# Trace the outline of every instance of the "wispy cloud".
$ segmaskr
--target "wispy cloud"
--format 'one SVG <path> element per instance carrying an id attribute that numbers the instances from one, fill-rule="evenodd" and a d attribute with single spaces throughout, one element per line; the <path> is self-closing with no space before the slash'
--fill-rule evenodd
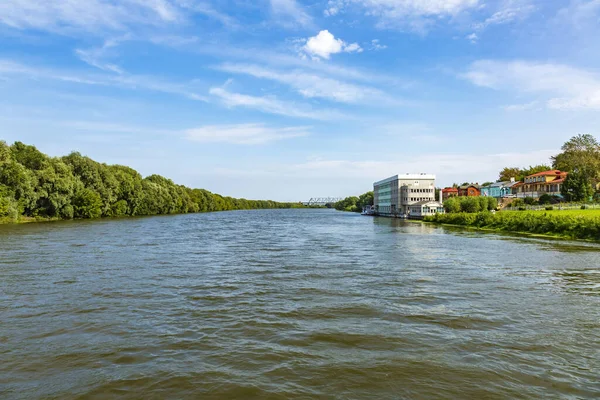
<path id="1" fill-rule="evenodd" d="M 479 39 L 483 31 L 492 26 L 498 25 L 502 25 L 525 20 L 536 10 L 536 7 L 529 2 L 532 0 L 504 0 L 496 9 L 496 11 L 481 21 L 473 23 L 471 28 L 475 31 L 465 37 L 473 43 L 476 43 Z"/>
<path id="2" fill-rule="evenodd" d="M 237 23 L 232 17 L 220 12 L 206 2 L 201 2 L 193 0 L 121 0 L 117 1 L 95 0 L 3 0 L 0 4 L 0 23 L 16 29 L 30 29 L 46 31 L 62 34 L 73 35 L 83 32 L 102 35 L 107 33 L 128 32 L 139 27 L 149 27 L 154 28 L 171 25 L 175 25 L 188 22 L 190 15 L 201 14 L 216 20 L 229 27 L 237 27 Z"/>
<path id="3" fill-rule="evenodd" d="M 170 1 L 166 0 L 125 0 L 118 2 L 110 2 L 99 0 L 73 1 L 54 0 L 4 0 L 0 6 L 0 23 L 19 29 L 35 29 L 61 33 L 71 33 L 79 31 L 95 32 L 106 31 L 122 31 L 134 25 L 155 25 L 163 23 L 171 23 L 182 19 L 182 9 Z"/>
<path id="4" fill-rule="evenodd" d="M 75 70 L 60 70 L 51 68 L 25 65 L 14 61 L 0 59 L 0 77 L 5 79 L 16 78 L 35 79 L 39 81 L 58 81 L 86 85 L 112 86 L 130 90 L 143 90 L 159 92 L 183 96 L 189 99 L 194 100 L 206 101 L 207 97 L 192 90 L 189 82 L 175 83 L 151 76 L 128 74 L 123 73 L 119 75 L 110 74 L 91 74 Z"/>
<path id="5" fill-rule="evenodd" d="M 298 26 L 307 27 L 312 26 L 313 22 L 312 17 L 300 6 L 296 0 L 270 0 L 271 9 L 274 16 L 279 23 L 285 26 Z"/>
<path id="6" fill-rule="evenodd" d="M 102 46 L 96 48 L 84 49 L 76 49 L 75 53 L 81 60 L 90 65 L 103 70 L 113 72 L 120 74 L 124 72 L 121 68 L 115 64 L 105 61 L 105 59 L 110 51 L 117 46 L 121 42 L 128 39 L 126 36 L 121 38 L 109 39 L 104 42 Z"/>
<path id="7" fill-rule="evenodd" d="M 226 63 L 218 67 L 219 70 L 232 73 L 249 75 L 258 78 L 271 80 L 288 85 L 306 98 L 324 98 L 338 102 L 349 103 L 359 103 L 367 101 L 379 101 L 380 103 L 397 104 L 400 102 L 395 100 L 380 90 L 373 88 L 344 82 L 334 79 L 296 70 L 289 72 L 282 72 L 261 66 L 250 64 L 244 64 Z"/>
<path id="8" fill-rule="evenodd" d="M 510 62 L 487 60 L 481 60 L 472 64 L 462 76 L 476 85 L 499 90 L 504 90 L 508 89 L 519 92 L 543 94 L 547 96 L 546 107 L 554 109 L 600 109 L 600 74 L 560 64 L 542 63 L 535 63 L 523 61 L 514 61 Z"/>
<path id="9" fill-rule="evenodd" d="M 231 92 L 221 87 L 214 87 L 210 89 L 210 94 L 217 97 L 228 107 L 243 107 L 257 110 L 262 112 L 298 118 L 304 118 L 320 120 L 328 120 L 345 118 L 342 114 L 336 111 L 324 109 L 325 110 L 315 109 L 308 105 L 299 105 L 281 100 L 274 96 L 264 97 L 248 95 L 239 93 Z"/>
<path id="10" fill-rule="evenodd" d="M 282 128 L 265 126 L 265 124 L 239 124 L 235 125 L 211 125 L 185 130 L 186 138 L 192 141 L 203 142 L 222 142 L 243 145 L 255 145 L 306 136 L 310 135 L 310 127 L 284 127 Z"/>
<path id="11" fill-rule="evenodd" d="M 329 0 L 325 12 L 325 16 L 334 16 L 351 8 L 361 10 L 364 14 L 376 17 L 378 21 L 378 26 L 382 28 L 404 28 L 422 33 L 426 31 L 433 25 L 443 18 L 454 17 L 463 12 L 474 9 L 482 3 L 478 0 L 364 0 Z"/>

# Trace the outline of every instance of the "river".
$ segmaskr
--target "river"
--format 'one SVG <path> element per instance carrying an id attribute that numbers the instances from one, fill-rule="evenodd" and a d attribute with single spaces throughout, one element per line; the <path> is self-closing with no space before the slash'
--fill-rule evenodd
<path id="1" fill-rule="evenodd" d="M 600 245 L 492 234 L 323 210 L 259 210 L 155 217 L 0 226 L 0 399 L 409 399 L 600 398 Z"/>

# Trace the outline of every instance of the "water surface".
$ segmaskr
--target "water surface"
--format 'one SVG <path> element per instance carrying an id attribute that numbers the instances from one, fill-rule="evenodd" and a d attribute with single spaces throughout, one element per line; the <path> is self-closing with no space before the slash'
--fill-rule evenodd
<path id="1" fill-rule="evenodd" d="M 0 226 L 0 399 L 243 399 L 554 398 L 600 398 L 600 245 L 502 236 L 325 210 L 263 210 L 158 217 Z"/>

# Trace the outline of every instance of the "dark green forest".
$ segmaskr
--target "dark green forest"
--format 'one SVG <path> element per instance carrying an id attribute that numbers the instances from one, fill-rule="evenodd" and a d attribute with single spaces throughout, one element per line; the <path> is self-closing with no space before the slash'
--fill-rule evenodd
<path id="1" fill-rule="evenodd" d="M 109 165 L 97 162 L 76 152 L 63 157 L 49 157 L 32 146 L 17 142 L 9 146 L 5 141 L 0 141 L 0 222 L 27 220 L 90 218 L 192 213 L 233 210 L 302 207 L 296 203 L 283 203 L 266 200 L 249 200 L 226 197 L 201 189 L 191 189 L 159 175 L 152 175 L 144 178 L 134 169 L 119 165 Z"/>

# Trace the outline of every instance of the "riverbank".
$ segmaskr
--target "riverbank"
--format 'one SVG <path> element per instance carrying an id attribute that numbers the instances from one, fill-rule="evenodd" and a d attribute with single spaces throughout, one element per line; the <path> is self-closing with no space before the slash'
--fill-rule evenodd
<path id="1" fill-rule="evenodd" d="M 471 227 L 488 231 L 496 231 L 549 236 L 559 238 L 600 241 L 600 217 L 598 213 L 581 210 L 580 214 L 570 213 L 532 211 L 528 212 L 501 212 L 459 213 L 439 214 L 425 217 L 425 222 L 457 226 Z"/>
<path id="2" fill-rule="evenodd" d="M 22 224 L 31 223 L 50 222 L 63 220 L 61 218 L 57 218 L 33 217 L 20 216 L 16 218 L 8 217 L 0 217 L 0 225 L 7 224 Z"/>

